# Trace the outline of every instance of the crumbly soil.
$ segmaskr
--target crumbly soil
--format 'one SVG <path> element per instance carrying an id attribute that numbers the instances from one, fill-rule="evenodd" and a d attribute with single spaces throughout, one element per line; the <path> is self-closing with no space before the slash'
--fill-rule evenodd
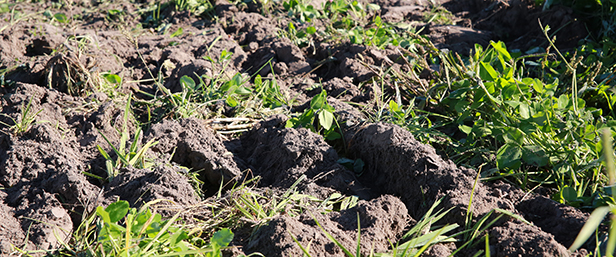
<path id="1" fill-rule="evenodd" d="M 277 215 L 253 234 L 237 231 L 233 253 L 262 253 L 266 256 L 303 255 L 293 236 L 315 256 L 346 256 L 315 224 L 315 219 L 348 249 L 356 249 L 357 223 L 361 224 L 361 254 L 385 251 L 439 199 L 443 198 L 442 208 L 453 208 L 441 223 L 464 225 L 467 212 L 477 221 L 496 207 L 524 217 L 529 224 L 510 218 L 503 218 L 487 231 L 491 253 L 496 256 L 568 256 L 567 251 L 589 214 L 502 182 L 475 184 L 476 171 L 458 166 L 438 155 L 434 149 L 417 141 L 411 133 L 395 125 L 364 123 L 365 115 L 347 101 L 369 106 L 382 93 L 380 88 L 359 87 L 379 74 L 373 67 L 393 67 L 399 70 L 406 69 L 398 51 L 392 47 L 382 50 L 366 46 L 320 42 L 311 47 L 300 48 L 287 39 L 275 35 L 289 24 L 282 19 L 260 15 L 259 6 L 244 5 L 240 8 L 224 0 L 214 2 L 217 21 L 199 18 L 187 12 L 166 13 L 171 25 L 169 32 L 183 27 L 184 33 L 174 38 L 150 29 L 133 29 L 144 20 L 140 15 L 125 15 L 122 22 L 108 18 L 106 10 L 115 9 L 135 14 L 144 4 L 106 0 L 104 4 L 78 0 L 71 6 L 53 10 L 53 3 L 19 3 L 12 7 L 24 14 L 50 10 L 79 18 L 64 24 L 39 18 L 11 19 L 11 12 L 1 14 L 0 28 L 5 27 L 0 37 L 0 69 L 8 69 L 2 78 L 6 85 L 0 89 L 0 121 L 12 125 L 12 119 L 21 120 L 21 108 L 30 104 L 35 117 L 32 126 L 22 133 L 16 133 L 3 124 L 0 136 L 0 256 L 12 253 L 15 247 L 27 250 L 52 250 L 60 247 L 60 240 L 68 242 L 84 214 L 119 199 L 128 200 L 134 207 L 155 199 L 166 199 L 178 206 L 190 206 L 202 201 L 185 174 L 184 167 L 199 171 L 205 198 L 214 195 L 222 184 L 225 191 L 248 177 L 261 176 L 258 187 L 283 192 L 305 175 L 295 190 L 323 200 L 334 193 L 359 196 L 357 207 L 327 214 L 310 211 L 295 217 L 285 214 Z M 222 75 L 230 77 L 239 72 L 272 77 L 271 68 L 260 68 L 270 61 L 280 88 L 300 102 L 298 109 L 322 89 L 313 89 L 312 85 L 321 82 L 344 130 L 345 147 L 332 147 L 320 136 L 306 129 L 284 128 L 287 117 L 280 115 L 265 118 L 239 137 L 228 137 L 216 132 L 208 122 L 194 118 L 174 120 L 165 116 L 136 139 L 144 144 L 153 139 L 158 142 L 147 153 L 157 164 L 150 169 L 124 168 L 110 181 L 97 179 L 87 173 L 107 179 L 105 161 L 96 146 L 113 153 L 102 134 L 117 146 L 123 125 L 135 132 L 137 124 L 124 124 L 124 104 L 97 91 L 101 71 L 117 74 L 125 81 L 117 90 L 145 101 L 159 89 L 150 80 L 158 74 L 166 78 L 163 86 L 173 92 L 181 91 L 179 80 L 183 75 L 218 74 L 222 69 L 216 62 L 224 50 L 232 53 L 231 62 Z M 420 21 L 429 6 L 427 1 L 401 0 L 377 0 L 383 20 L 390 22 L 413 21 L 425 28 L 423 32 L 436 46 L 465 54 L 476 43 L 485 45 L 491 40 L 504 40 L 510 48 L 526 49 L 545 44 L 536 19 L 559 29 L 556 42 L 564 48 L 573 46 L 587 34 L 582 22 L 569 10 L 560 6 L 545 13 L 526 0 L 486 1 L 436 1 L 454 14 L 455 25 L 424 24 Z M 363 173 L 359 175 L 337 163 L 341 156 L 365 161 Z M 429 248 L 426 256 L 446 256 L 457 248 L 454 243 Z M 479 247 L 458 252 L 458 256 L 471 256 L 484 246 L 482 242 Z"/>

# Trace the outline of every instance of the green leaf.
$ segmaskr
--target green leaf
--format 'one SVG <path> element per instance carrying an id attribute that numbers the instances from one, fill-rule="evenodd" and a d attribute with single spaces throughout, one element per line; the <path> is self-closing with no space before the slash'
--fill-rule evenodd
<path id="1" fill-rule="evenodd" d="M 236 94 L 241 95 L 248 95 L 252 94 L 252 91 L 246 87 L 242 86 L 238 87 L 235 91 Z"/>
<path id="2" fill-rule="evenodd" d="M 310 104 L 311 109 L 315 110 L 319 110 L 324 108 L 324 106 L 326 103 L 326 92 L 325 90 L 321 90 L 323 91 L 319 94 L 313 97 Z"/>
<path id="3" fill-rule="evenodd" d="M 353 195 L 352 196 L 346 197 L 343 200 L 340 205 L 340 211 L 352 208 L 356 206 L 358 202 L 359 198 L 357 196 Z M 361 255 L 356 255 L 359 256 Z"/>
<path id="4" fill-rule="evenodd" d="M 234 236 L 233 232 L 229 229 L 228 228 L 224 228 L 220 230 L 216 232 L 215 232 L 211 239 L 211 244 L 215 244 L 218 246 L 223 247 L 227 247 L 231 241 L 232 241 Z"/>
<path id="5" fill-rule="evenodd" d="M 108 212 L 104 210 L 102 206 L 98 206 L 96 210 L 97 215 L 103 219 L 103 223 L 104 222 L 108 224 L 111 224 L 111 220 Z"/>
<path id="6" fill-rule="evenodd" d="M 288 28 L 290 32 L 295 32 L 296 30 L 296 29 L 293 23 L 291 21 L 288 25 Z"/>
<path id="7" fill-rule="evenodd" d="M 170 236 L 168 241 L 171 248 L 173 248 L 177 245 L 181 243 L 181 241 L 186 239 L 188 238 L 188 234 L 185 231 L 181 230 L 179 232 L 175 233 Z"/>
<path id="8" fill-rule="evenodd" d="M 544 150 L 540 147 L 531 145 L 532 146 L 524 146 L 523 160 L 528 164 L 538 167 L 542 167 L 547 165 L 549 162 L 549 156 L 547 156 Z"/>
<path id="9" fill-rule="evenodd" d="M 364 168 L 365 164 L 362 159 L 356 159 L 353 165 L 353 171 L 356 173 L 362 173 L 362 172 Z"/>
<path id="10" fill-rule="evenodd" d="M 531 81 L 529 81 L 532 85 L 532 87 L 537 93 L 542 94 L 546 92 L 546 91 L 543 84 L 541 80 L 537 79 L 524 78 L 523 80 L 526 84 L 530 84 L 526 82 L 527 79 Z"/>
<path id="11" fill-rule="evenodd" d="M 307 34 L 311 34 L 311 35 L 316 33 L 316 28 L 313 26 L 308 27 L 306 28 L 306 32 Z"/>
<path id="12" fill-rule="evenodd" d="M 548 119 L 545 112 L 544 114 L 542 111 L 537 113 L 532 116 L 532 121 L 536 123 L 536 124 L 541 126 L 545 126 Z"/>
<path id="13" fill-rule="evenodd" d="M 107 11 L 110 16 L 116 16 L 123 13 L 122 12 L 122 11 L 116 9 L 112 9 Z"/>
<path id="14" fill-rule="evenodd" d="M 68 19 L 66 15 L 62 13 L 57 13 L 53 16 L 55 20 L 61 23 L 67 23 L 68 21 Z"/>
<path id="15" fill-rule="evenodd" d="M 237 100 L 232 96 L 228 96 L 226 99 L 226 103 L 231 107 L 235 107 L 239 104 Z"/>
<path id="16" fill-rule="evenodd" d="M 254 79 L 254 84 L 256 88 L 257 88 L 261 87 L 263 83 L 262 81 L 262 77 L 259 75 L 257 75 Z"/>
<path id="17" fill-rule="evenodd" d="M 569 108 L 570 102 L 570 101 L 567 95 L 566 94 L 562 94 L 558 99 L 558 108 L 561 109 L 565 109 Z"/>
<path id="18" fill-rule="evenodd" d="M 508 51 L 507 51 L 505 43 L 501 41 L 497 42 L 491 42 L 492 47 L 507 61 L 510 61 L 512 58 Z"/>
<path id="19" fill-rule="evenodd" d="M 183 33 L 183 28 L 181 27 L 179 27 L 175 32 L 170 35 L 170 39 L 171 38 L 182 35 Z"/>
<path id="20" fill-rule="evenodd" d="M 129 209 L 129 205 L 128 201 L 120 200 L 109 205 L 105 210 L 109 215 L 109 220 L 111 223 L 115 223 L 122 219 L 128 213 Z"/>
<path id="21" fill-rule="evenodd" d="M 328 133 L 327 134 L 325 137 L 326 140 L 331 141 L 341 138 L 341 135 L 338 133 L 334 131 L 332 131 Z"/>
<path id="22" fill-rule="evenodd" d="M 578 197 L 577 194 L 576 190 L 574 188 L 567 186 L 566 186 L 562 188 L 560 194 L 561 192 L 561 197 L 567 201 L 568 202 L 572 202 L 576 201 Z"/>
<path id="23" fill-rule="evenodd" d="M 350 169 L 351 169 L 351 168 L 355 161 L 351 159 L 345 158 L 341 158 L 337 160 L 337 164 L 338 163 Z"/>
<path id="24" fill-rule="evenodd" d="M 510 169 L 514 170 L 519 168 L 521 165 L 521 158 L 523 153 L 521 148 L 514 144 L 504 144 L 497 152 L 497 167 L 502 170 L 506 169 Z"/>
<path id="25" fill-rule="evenodd" d="M 485 81 L 495 81 L 498 77 L 499 76 L 497 72 L 489 63 L 481 62 L 480 63 L 480 78 Z"/>
<path id="26" fill-rule="evenodd" d="M 502 89 L 501 94 L 503 96 L 503 100 L 508 100 L 517 99 L 520 94 L 520 90 L 519 92 L 518 87 L 516 84 L 510 83 L 503 79 L 499 78 L 498 77 L 497 82 Z"/>
<path id="27" fill-rule="evenodd" d="M 527 103 L 525 102 L 521 102 L 519 106 L 519 112 L 520 116 L 524 119 L 529 119 L 530 117 L 530 109 Z"/>
<path id="28" fill-rule="evenodd" d="M 285 124 L 285 128 L 295 128 L 299 123 L 299 119 L 297 118 L 292 118 L 288 120 L 287 121 Z"/>
<path id="29" fill-rule="evenodd" d="M 522 130 L 516 127 L 506 127 L 505 130 L 506 133 L 503 136 L 506 143 L 514 143 L 518 145 L 522 145 L 524 141 L 525 136 L 526 136 Z"/>
<path id="30" fill-rule="evenodd" d="M 334 117 L 332 113 L 326 110 L 323 110 L 319 112 L 318 117 L 320 125 L 326 130 L 329 130 L 332 126 L 334 119 Z"/>
<path id="31" fill-rule="evenodd" d="M 392 112 L 399 112 L 400 110 L 399 106 L 395 101 L 391 100 L 390 99 L 388 106 L 389 104 L 389 110 Z"/>
<path id="32" fill-rule="evenodd" d="M 108 153 L 103 149 L 102 148 L 100 145 L 97 145 L 97 148 L 103 157 L 107 160 L 111 160 L 111 159 Z"/>
<path id="33" fill-rule="evenodd" d="M 100 75 L 108 82 L 112 84 L 118 85 L 122 83 L 122 81 L 121 77 L 115 74 L 109 73 L 104 73 Z"/>
<path id="34" fill-rule="evenodd" d="M 191 91 L 197 90 L 196 89 L 196 84 L 194 80 L 190 77 L 186 75 L 185 75 L 180 78 L 180 84 L 184 89 L 188 89 Z"/>
<path id="35" fill-rule="evenodd" d="M 473 128 L 465 125 L 459 125 L 458 127 L 460 130 L 461 131 L 468 135 L 469 134 L 471 133 L 472 129 Z"/>
<path id="36" fill-rule="evenodd" d="M 381 9 L 381 7 L 379 5 L 371 3 L 369 3 L 368 5 L 367 3 L 367 8 L 370 10 L 377 11 Z M 376 17 L 379 18 L 380 21 L 380 16 L 378 16 Z"/>

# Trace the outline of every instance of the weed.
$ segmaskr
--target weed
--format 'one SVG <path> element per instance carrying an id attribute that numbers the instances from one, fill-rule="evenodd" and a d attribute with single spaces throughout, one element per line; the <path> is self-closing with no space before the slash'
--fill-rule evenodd
<path id="1" fill-rule="evenodd" d="M 284 1 L 282 5 L 284 10 L 287 12 L 289 17 L 292 17 L 302 23 L 310 22 L 314 19 L 319 18 L 324 15 L 319 11 L 312 5 L 307 4 L 302 0 L 287 0 L 289 1 Z"/>
<path id="2" fill-rule="evenodd" d="M 611 212 L 609 235 L 606 247 L 606 256 L 613 256 L 616 248 L 616 216 L 613 214 L 616 213 L 616 207 L 613 200 L 616 198 L 616 190 L 610 190 L 612 194 L 608 197 L 611 197 L 612 201 L 607 202 L 607 206 L 602 206 L 595 209 L 590 216 L 584 226 L 583 226 L 574 242 L 569 249 L 570 251 L 574 251 L 581 247 L 597 230 L 599 226 Z M 613 137 L 614 133 L 608 129 L 604 129 L 602 132 L 602 136 L 603 154 L 607 175 L 609 179 L 608 187 L 613 188 L 616 184 L 616 165 L 614 161 Z M 597 249 L 600 247 L 598 244 Z"/>
<path id="3" fill-rule="evenodd" d="M 405 243 L 399 244 L 395 247 L 393 247 L 392 255 L 389 256 L 419 256 L 430 246 L 435 244 L 447 242 L 455 242 L 454 236 L 445 236 L 445 234 L 454 230 L 459 226 L 456 224 L 433 227 L 432 226 L 445 216 L 451 209 L 445 211 L 441 210 L 435 212 L 436 207 L 441 203 L 442 199 L 438 199 L 417 223 L 400 239 L 401 242 L 406 241 Z M 382 256 L 387 256 L 389 255 L 379 255 Z"/>
<path id="4" fill-rule="evenodd" d="M 177 11 L 185 11 L 197 16 L 204 18 L 209 18 L 211 19 L 215 17 L 214 13 L 214 7 L 210 1 L 204 0 L 171 0 L 167 1 L 156 1 L 156 3 L 136 12 L 142 17 L 143 22 L 141 23 L 144 28 L 154 28 L 159 34 L 166 34 L 171 26 L 171 15 Z"/>
<path id="5" fill-rule="evenodd" d="M 106 168 L 108 180 L 112 181 L 114 177 L 118 175 L 119 169 L 123 167 L 134 167 L 140 169 L 152 167 L 151 163 L 146 162 L 145 153 L 148 149 L 157 144 L 153 139 L 149 141 L 143 146 L 140 148 L 139 143 L 141 132 L 141 128 L 138 128 L 134 136 L 134 140 L 127 149 L 126 143 L 130 135 L 128 128 L 128 118 L 130 110 L 130 96 L 125 109 L 123 128 L 121 133 L 120 144 L 118 148 L 113 145 L 106 136 L 101 133 L 101 135 L 113 150 L 117 157 L 115 161 L 101 146 L 97 145 L 97 148 L 102 155 L 106 160 Z"/>
<path id="6" fill-rule="evenodd" d="M 109 9 L 111 10 L 107 10 L 107 14 L 106 19 L 110 21 L 116 21 L 121 23 L 125 23 L 124 16 L 126 16 L 126 15 L 125 11 L 121 10 L 113 9 Z"/>
<path id="7" fill-rule="evenodd" d="M 291 118 L 287 121 L 286 126 L 295 128 L 302 127 L 309 129 L 314 132 L 323 135 L 328 140 L 335 140 L 341 138 L 341 134 L 335 131 L 340 130 L 340 126 L 334 116 L 335 109 L 327 103 L 327 92 L 323 90 L 318 95 L 314 96 L 310 103 L 310 107 L 305 110 L 300 116 Z"/>
<path id="8" fill-rule="evenodd" d="M 172 256 L 189 255 L 222 256 L 221 250 L 227 247 L 233 238 L 233 233 L 227 228 L 221 229 L 213 234 L 208 244 L 201 246 L 198 240 L 192 240 L 194 235 L 183 226 L 176 223 L 183 212 L 179 212 L 169 219 L 163 220 L 162 216 L 152 211 L 150 206 L 161 201 L 159 200 L 150 202 L 138 209 L 129 207 L 129 202 L 120 200 L 111 204 L 105 208 L 98 206 L 94 214 L 83 220 L 75 233 L 74 240 L 76 240 L 75 247 L 70 247 L 66 244 L 62 252 L 73 255 L 79 253 L 85 253 L 92 256 Z"/>
<path id="9" fill-rule="evenodd" d="M 453 20 L 455 17 L 452 13 L 443 7 L 441 6 L 433 6 L 430 10 L 429 12 L 424 13 L 424 22 L 428 23 L 433 22 L 437 24 L 446 25 L 456 24 Z"/>
<path id="10" fill-rule="evenodd" d="M 175 118 L 197 117 L 206 119 L 224 116 L 232 116 L 262 118 L 276 112 L 283 112 L 289 106 L 291 101 L 280 89 L 275 77 L 271 79 L 264 79 L 257 74 L 254 78 L 254 83 L 250 85 L 248 75 L 237 73 L 229 78 L 225 76 L 231 57 L 232 53 L 223 50 L 217 60 L 208 56 L 205 58 L 222 70 L 214 76 L 200 75 L 195 74 L 197 81 L 186 75 L 180 78 L 181 92 L 172 93 L 162 86 L 163 96 L 157 96 L 142 92 L 154 99 L 150 101 L 140 101 L 139 104 L 145 104 L 149 110 L 148 116 L 155 116 L 153 121 L 148 118 L 149 122 L 157 121 L 167 116 Z"/>
<path id="11" fill-rule="evenodd" d="M 602 114 L 601 110 L 586 106 L 584 101 L 578 97 L 576 90 L 558 95 L 560 82 L 556 80 L 551 83 L 545 83 L 539 79 L 521 77 L 517 63 L 527 57 L 514 53 L 510 53 L 502 42 L 492 42 L 489 49 L 476 46 L 466 73 L 461 69 L 452 69 L 459 76 L 449 84 L 438 85 L 431 92 L 446 89 L 450 93 L 438 103 L 445 109 L 452 111 L 448 114 L 454 117 L 459 129 L 468 136 L 460 141 L 463 147 L 458 149 L 459 154 L 473 148 L 474 153 L 484 150 L 494 153 L 497 167 L 501 171 L 497 177 L 506 179 L 510 178 L 525 188 L 534 181 L 544 181 L 558 188 L 560 194 L 554 195 L 554 199 L 573 205 L 589 204 L 593 198 L 583 198 L 594 194 L 600 181 L 598 174 L 600 167 L 595 161 L 599 157 L 600 145 L 597 131 L 604 127 L 613 127 L 612 122 L 597 120 Z M 567 187 L 575 189 L 577 197 L 567 199 L 561 198 Z M 467 66 L 462 63 L 449 66 Z M 534 171 L 529 171 L 527 167 L 533 167 Z"/>
<path id="12" fill-rule="evenodd" d="M 38 111 L 34 112 L 31 110 L 31 106 L 33 98 L 30 98 L 27 105 L 24 106 L 24 102 L 23 101 L 20 109 L 21 113 L 20 118 L 15 119 L 6 114 L 1 114 L 4 116 L 12 120 L 13 126 L 3 122 L 0 122 L 3 125 L 7 127 L 16 135 L 21 135 L 29 130 L 36 119 L 36 117 L 42 110 L 42 109 Z"/>

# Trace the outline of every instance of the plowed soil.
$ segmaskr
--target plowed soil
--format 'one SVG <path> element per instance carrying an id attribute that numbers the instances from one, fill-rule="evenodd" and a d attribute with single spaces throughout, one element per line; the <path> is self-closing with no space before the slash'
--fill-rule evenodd
<path id="1" fill-rule="evenodd" d="M 59 248 L 59 238 L 68 242 L 74 229 L 80 224 L 83 212 L 90 213 L 96 206 L 109 204 L 119 198 L 137 206 L 155 199 L 167 199 L 181 207 L 202 202 L 180 166 L 201 171 L 206 196 L 214 195 L 220 185 L 257 175 L 262 177 L 257 187 L 283 192 L 302 176 L 307 176 L 297 187 L 300 192 L 324 199 L 336 192 L 360 197 L 357 206 L 340 212 L 305 214 L 295 218 L 281 213 L 252 235 L 238 231 L 232 245 L 237 248 L 234 253 L 260 252 L 266 256 L 302 256 L 302 251 L 289 234 L 294 234 L 302 245 L 310 243 L 312 256 L 344 256 L 343 252 L 328 239 L 314 222 L 315 217 L 326 230 L 349 249 L 355 249 L 358 217 L 361 225 L 362 254 L 385 251 L 439 199 L 444 197 L 442 208 L 454 208 L 441 223 L 464 225 L 473 188 L 472 216 L 475 222 L 496 207 L 524 217 L 528 224 L 512 218 L 503 218 L 487 230 L 492 256 L 565 256 L 583 254 L 585 250 L 573 254 L 567 251 L 589 214 L 502 182 L 474 184 L 477 171 L 460 167 L 438 155 L 432 147 L 421 143 L 409 132 L 395 125 L 363 123 L 364 114 L 344 101 L 367 104 L 382 92 L 357 86 L 376 75 L 367 65 L 396 66 L 399 52 L 392 48 L 383 50 L 359 45 L 316 43 L 314 47 L 299 48 L 288 39 L 276 36 L 279 30 L 285 30 L 288 22 L 260 14 L 259 6 L 240 8 L 223 0 L 214 2 L 217 20 L 203 19 L 182 11 L 167 13 L 173 31 L 182 26 L 184 33 L 173 38 L 150 29 L 133 30 L 144 18 L 134 13 L 145 4 L 113 1 L 78 1 L 55 10 L 80 19 L 65 25 L 28 17 L 15 22 L 10 11 L 1 15 L 0 58 L 0 69 L 11 68 L 2 78 L 7 86 L 0 88 L 0 121 L 12 125 L 11 117 L 19 121 L 22 108 L 30 103 L 33 111 L 38 113 L 32 126 L 22 134 L 16 134 L 3 125 L 0 142 L 0 255 L 10 254 L 15 246 L 28 250 L 50 250 Z M 148 156 L 162 156 L 153 169 L 124 169 L 109 183 L 86 175 L 84 171 L 105 178 L 105 160 L 97 149 L 97 145 L 112 153 L 102 134 L 115 144 L 120 140 L 119 128 L 125 125 L 135 132 L 136 124 L 124 124 L 124 105 L 102 93 L 70 94 L 67 85 L 71 79 L 91 84 L 100 72 L 116 73 L 126 81 L 118 91 L 132 94 L 139 99 L 148 99 L 138 91 L 154 93 L 156 88 L 149 80 L 158 73 L 166 77 L 164 86 L 173 92 L 181 91 L 179 77 L 220 72 L 217 66 L 202 57 L 219 58 L 224 49 L 234 54 L 225 72 L 231 76 L 238 72 L 272 77 L 272 69 L 282 88 L 303 104 L 316 94 L 310 87 L 321 81 L 343 127 L 347 158 L 360 158 L 366 163 L 361 176 L 339 164 L 340 153 L 320 136 L 306 129 L 285 128 L 286 116 L 269 116 L 238 137 L 221 136 L 207 121 L 193 118 L 176 120 L 166 118 L 151 126 L 139 140 L 145 143 L 154 138 L 159 143 L 149 150 Z M 425 24 L 424 34 L 439 47 L 466 54 L 475 43 L 486 44 L 491 40 L 505 40 L 510 48 L 525 49 L 543 44 L 538 18 L 555 28 L 567 26 L 556 34 L 562 48 L 574 46 L 586 31 L 570 10 L 558 7 L 544 13 L 530 1 L 510 0 L 492 2 L 466 0 L 462 1 L 437 1 L 454 14 L 458 25 Z M 391 22 L 416 19 L 429 8 L 426 1 L 401 0 L 397 1 L 379 0 L 383 20 Z M 56 7 L 53 2 L 20 3 L 12 7 L 24 14 L 42 12 Z M 425 256 L 446 256 L 456 250 L 456 243 L 430 247 Z M 107 19 L 106 12 L 109 8 L 128 12 L 121 23 Z M 473 255 L 478 249 L 464 249 L 457 256 Z M 269 61 L 273 68 L 259 69 Z M 327 57 L 335 61 L 320 65 Z"/>

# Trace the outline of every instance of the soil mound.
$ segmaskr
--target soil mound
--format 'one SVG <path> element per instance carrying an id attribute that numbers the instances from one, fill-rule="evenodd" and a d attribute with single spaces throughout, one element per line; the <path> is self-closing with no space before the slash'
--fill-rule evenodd
<path id="1" fill-rule="evenodd" d="M 399 238 L 408 220 L 407 210 L 403 203 L 397 198 L 389 195 L 384 195 L 370 201 L 359 201 L 356 207 L 339 212 L 333 212 L 326 214 L 315 213 L 310 215 L 304 214 L 297 218 L 282 215 L 274 218 L 270 221 L 269 225 L 258 230 L 255 235 L 255 239 L 248 244 L 246 248 L 251 252 L 259 252 L 267 256 L 296 256 L 304 254 L 299 244 L 306 248 L 310 245 L 309 252 L 312 256 L 346 256 L 344 252 L 325 236 L 323 230 L 330 234 L 350 251 L 354 253 L 357 246 L 358 227 L 360 227 L 361 241 L 361 255 L 369 255 L 371 251 L 378 252 L 385 252 L 389 247 L 389 242 Z M 317 226 L 317 221 L 323 229 Z"/>
<path id="2" fill-rule="evenodd" d="M 287 118 L 280 116 L 274 116 L 270 120 L 263 122 L 241 138 L 242 150 L 239 154 L 254 174 L 262 177 L 261 183 L 265 186 L 270 186 L 284 189 L 288 188 L 304 175 L 308 178 L 300 183 L 299 188 L 306 193 L 320 197 L 326 198 L 332 193 L 336 191 L 351 195 L 358 195 L 366 199 L 366 193 L 362 186 L 356 181 L 353 174 L 337 162 L 339 158 L 336 150 L 326 143 L 323 137 L 306 129 L 283 128 L 282 125 Z"/>
<path id="3" fill-rule="evenodd" d="M 349 150 L 357 158 L 361 158 L 365 163 L 364 173 L 358 180 L 380 194 L 391 194 L 399 196 L 406 205 L 412 217 L 418 219 L 424 214 L 434 201 L 442 197 L 446 208 L 453 208 L 447 218 L 446 223 L 456 223 L 464 228 L 466 216 L 470 213 L 475 221 L 491 212 L 496 208 L 527 217 L 531 221 L 538 222 L 536 226 L 518 222 L 497 223 L 490 235 L 496 238 L 492 241 L 503 255 L 518 254 L 522 255 L 548 253 L 558 256 L 568 253 L 562 244 L 569 246 L 577 235 L 587 216 L 571 207 L 559 206 L 551 200 L 539 197 L 521 202 L 524 194 L 521 190 L 505 184 L 485 184 L 481 182 L 475 183 L 477 172 L 457 166 L 452 162 L 443 160 L 432 147 L 422 144 L 415 140 L 411 133 L 395 125 L 378 123 L 357 127 L 346 133 Z M 569 232 L 563 234 L 557 225 L 548 222 L 565 224 L 570 223 Z M 532 235 L 525 239 L 522 233 L 536 233 L 543 235 L 536 238 Z M 507 237 L 516 238 L 520 235 L 520 241 L 501 240 Z M 545 231 L 538 227 L 543 224 L 547 225 Z M 553 239 L 557 236 L 558 240 Z"/>

